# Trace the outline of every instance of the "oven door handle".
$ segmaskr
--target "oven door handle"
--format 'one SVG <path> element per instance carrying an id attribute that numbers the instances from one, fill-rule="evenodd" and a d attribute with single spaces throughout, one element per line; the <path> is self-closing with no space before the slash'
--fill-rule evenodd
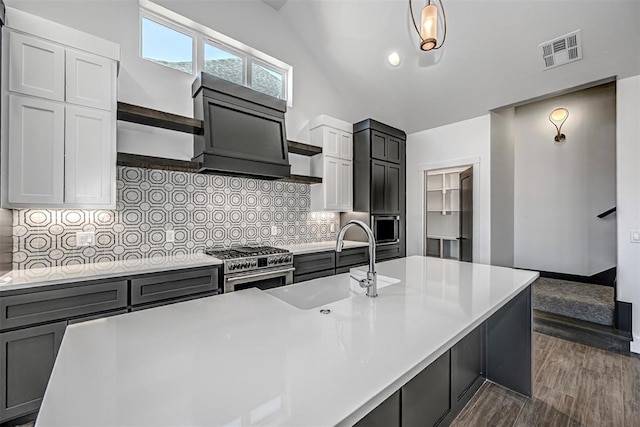
<path id="1" fill-rule="evenodd" d="M 392 245 L 400 243 L 400 239 L 398 239 L 393 241 L 381 243 L 377 243 L 376 246 L 381 246 Z"/>
<path id="2" fill-rule="evenodd" d="M 226 278 L 225 281 L 229 283 L 240 281 L 244 281 L 248 279 L 265 278 L 270 278 L 280 276 L 286 273 L 295 271 L 294 267 L 274 271 L 270 271 L 261 273 L 245 275 L 236 277 Z"/>

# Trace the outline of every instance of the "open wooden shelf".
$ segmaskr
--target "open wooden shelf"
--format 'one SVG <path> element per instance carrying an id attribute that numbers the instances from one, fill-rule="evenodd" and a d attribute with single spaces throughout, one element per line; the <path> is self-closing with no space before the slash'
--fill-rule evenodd
<path id="1" fill-rule="evenodd" d="M 313 156 L 322 153 L 322 147 L 317 146 L 303 143 L 294 141 L 288 140 L 288 152 L 291 153 L 306 156 Z"/>
<path id="2" fill-rule="evenodd" d="M 293 173 L 290 177 L 281 179 L 279 181 L 288 182 L 306 184 L 317 184 L 322 183 L 322 178 L 310 176 L 300 175 L 293 175 Z"/>
<path id="3" fill-rule="evenodd" d="M 117 103 L 117 119 L 123 121 L 188 133 L 193 134 L 200 134 L 203 130 L 203 124 L 201 120 L 191 118 L 148 108 L 120 102 Z"/>
<path id="4" fill-rule="evenodd" d="M 176 171 L 187 172 L 196 172 L 199 168 L 199 164 L 196 162 L 163 158 L 157 157 L 124 153 L 117 153 L 117 165 L 121 166 L 136 167 L 150 169 L 156 169 Z"/>
<path id="5" fill-rule="evenodd" d="M 199 163 L 197 162 L 172 159 L 125 153 L 117 153 L 117 165 L 121 166 L 177 171 L 195 173 L 200 169 Z M 313 184 L 322 183 L 322 178 L 317 177 L 292 174 L 290 177 L 281 179 L 279 181 L 306 184 Z"/>

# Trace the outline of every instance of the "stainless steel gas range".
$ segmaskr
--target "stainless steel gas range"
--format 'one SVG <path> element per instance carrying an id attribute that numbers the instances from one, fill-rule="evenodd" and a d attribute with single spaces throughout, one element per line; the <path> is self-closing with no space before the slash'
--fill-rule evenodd
<path id="1" fill-rule="evenodd" d="M 239 246 L 228 248 L 209 248 L 205 250 L 205 254 L 213 256 L 223 261 L 224 267 L 224 293 L 255 287 L 262 289 L 268 289 L 293 283 L 293 254 L 286 249 L 264 246 L 257 247 L 249 246 Z"/>

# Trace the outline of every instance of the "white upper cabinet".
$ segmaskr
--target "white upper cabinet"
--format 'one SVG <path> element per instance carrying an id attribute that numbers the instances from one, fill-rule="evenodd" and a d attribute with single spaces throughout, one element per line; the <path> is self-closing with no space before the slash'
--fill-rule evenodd
<path id="1" fill-rule="evenodd" d="M 315 211 L 351 211 L 353 207 L 352 195 L 353 191 L 353 176 L 352 153 L 353 149 L 352 124 L 327 116 L 323 114 L 310 122 L 312 144 L 323 147 L 323 152 L 313 157 L 311 161 L 311 174 L 315 176 L 321 176 L 324 181 L 320 184 L 312 184 L 311 189 L 311 209 Z"/>
<path id="2" fill-rule="evenodd" d="M 114 85 L 115 65 L 114 61 L 98 56 L 70 50 L 66 50 L 66 102 L 95 108 L 109 111 L 113 109 L 114 93 L 115 87 Z"/>
<path id="3" fill-rule="evenodd" d="M 4 40 L 3 61 L 6 65 L 3 72 L 2 105 L 2 206 L 8 208 L 115 208 L 116 166 L 116 79 L 119 48 L 115 44 L 58 24 L 9 8 L 7 14 L 13 27 L 3 29 Z M 94 47 L 97 54 L 87 52 Z"/>
<path id="4" fill-rule="evenodd" d="M 59 204 L 63 203 L 64 168 L 64 120 L 65 108 L 63 104 L 43 99 L 10 95 L 10 111 L 11 119 L 9 136 L 11 141 L 8 151 L 8 182 L 12 183 L 8 187 L 8 202 L 13 203 L 36 203 Z"/>
<path id="5" fill-rule="evenodd" d="M 65 49 L 61 46 L 19 33 L 12 33 L 9 38 L 10 42 L 8 63 L 9 67 L 9 87 L 10 91 L 57 101 L 64 101 L 65 95 Z"/>
<path id="6" fill-rule="evenodd" d="M 72 106 L 66 106 L 65 147 L 65 203 L 92 205 L 109 205 L 111 201 L 112 188 L 115 183 L 111 178 L 115 164 L 111 142 L 113 130 L 112 115 L 108 112 Z"/>

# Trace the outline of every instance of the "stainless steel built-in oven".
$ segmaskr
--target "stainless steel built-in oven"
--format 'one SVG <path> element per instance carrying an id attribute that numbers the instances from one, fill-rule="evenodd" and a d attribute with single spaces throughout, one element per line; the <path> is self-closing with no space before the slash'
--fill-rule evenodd
<path id="1" fill-rule="evenodd" d="M 223 261 L 224 283 L 223 289 L 225 293 L 251 288 L 268 289 L 287 285 L 293 283 L 293 255 L 289 250 L 265 246 L 237 246 L 229 248 L 206 248 L 205 253 Z"/>
<path id="2" fill-rule="evenodd" d="M 376 240 L 376 244 L 391 244 L 400 242 L 400 216 L 396 215 L 372 215 L 371 220 L 372 229 Z"/>

